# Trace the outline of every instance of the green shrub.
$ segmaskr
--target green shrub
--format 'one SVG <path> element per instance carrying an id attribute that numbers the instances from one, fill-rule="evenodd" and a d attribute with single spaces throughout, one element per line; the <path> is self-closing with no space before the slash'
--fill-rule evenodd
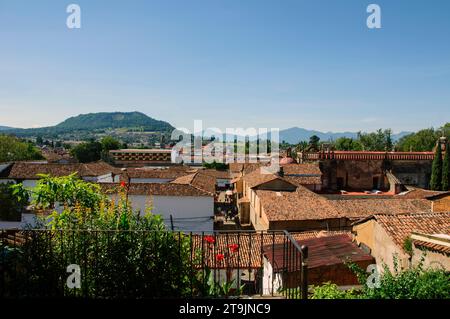
<path id="1" fill-rule="evenodd" d="M 320 286 L 312 286 L 312 293 L 310 297 L 312 299 L 354 299 L 359 298 L 358 292 L 353 289 L 347 290 L 343 290 L 339 289 L 337 285 L 330 282 L 327 282 Z"/>
<path id="2" fill-rule="evenodd" d="M 362 297 L 370 299 L 450 299 L 450 275 L 442 268 L 423 268 L 424 256 L 422 259 L 417 266 L 406 269 L 399 270 L 398 264 L 396 258 L 394 258 L 394 268 L 393 272 L 385 263 L 383 266 L 383 271 L 379 276 L 379 283 L 378 287 L 370 287 L 367 280 L 368 275 L 364 270 L 353 264 L 349 266 L 358 276 L 360 282 L 363 286 Z"/>

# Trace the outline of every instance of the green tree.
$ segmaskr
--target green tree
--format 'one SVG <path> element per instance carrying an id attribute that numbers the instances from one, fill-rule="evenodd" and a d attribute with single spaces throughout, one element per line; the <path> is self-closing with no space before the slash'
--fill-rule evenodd
<path id="1" fill-rule="evenodd" d="M 432 128 L 424 129 L 417 132 L 409 134 L 400 138 L 396 145 L 396 150 L 406 152 L 413 151 L 422 152 L 427 151 L 431 151 L 435 145 L 436 141 L 439 137 L 439 134 Z"/>
<path id="2" fill-rule="evenodd" d="M 80 144 L 76 146 L 71 149 L 71 155 L 75 157 L 78 161 L 82 163 L 86 163 L 100 160 L 102 155 L 102 145 L 100 142 L 94 141 L 88 141 L 90 142 L 85 142 Z"/>
<path id="3" fill-rule="evenodd" d="M 447 143 L 445 147 L 445 153 L 443 161 L 442 174 L 442 191 L 446 191 L 450 190 L 450 151 L 449 146 L 450 148 L 450 143 Z"/>
<path id="4" fill-rule="evenodd" d="M 15 137 L 7 135 L 0 135 L 0 162 L 20 161 L 25 160 L 35 160 L 44 159 L 40 151 L 30 142 L 25 142 Z"/>
<path id="5" fill-rule="evenodd" d="M 442 151 L 440 143 L 438 142 L 436 147 L 434 159 L 432 165 L 432 171 L 431 175 L 430 188 L 433 190 L 441 190 L 442 188 L 442 175 L 443 177 L 442 170 Z"/>
<path id="6" fill-rule="evenodd" d="M 0 184 L 0 220 L 11 221 L 21 221 L 21 215 L 25 207 L 28 203 L 28 196 L 17 196 L 15 191 L 14 184 L 10 183 Z"/>
<path id="7" fill-rule="evenodd" d="M 391 136 L 392 133 L 390 129 L 383 130 L 379 129 L 375 132 L 370 133 L 366 133 L 358 132 L 358 139 L 362 146 L 365 151 L 391 151 L 393 146 Z"/>
<path id="8" fill-rule="evenodd" d="M 116 139 L 112 137 L 108 136 L 103 138 L 102 138 L 100 142 L 102 146 L 102 150 L 101 157 L 104 161 L 110 161 L 109 152 L 111 150 L 116 150 L 121 148 L 121 142 Z"/>
<path id="9" fill-rule="evenodd" d="M 351 138 L 344 137 L 340 137 L 334 142 L 334 146 L 336 150 L 345 151 L 360 151 L 362 150 L 362 146 L 359 140 L 358 140 Z"/>
<path id="10" fill-rule="evenodd" d="M 318 151 L 319 149 L 319 143 L 320 139 L 317 135 L 313 135 L 310 137 L 309 144 L 309 150 L 314 151 Z"/>

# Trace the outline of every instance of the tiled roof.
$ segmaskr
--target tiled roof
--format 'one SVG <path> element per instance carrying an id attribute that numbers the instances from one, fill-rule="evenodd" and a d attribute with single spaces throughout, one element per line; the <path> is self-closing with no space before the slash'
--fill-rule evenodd
<path id="1" fill-rule="evenodd" d="M 210 244 L 200 235 L 192 235 L 193 254 L 199 257 L 198 266 L 200 266 L 201 258 L 203 251 L 203 260 L 208 267 L 212 268 L 226 268 L 227 266 L 231 268 L 252 269 L 261 267 L 261 255 L 262 249 L 270 247 L 275 244 L 282 245 L 287 240 L 283 233 L 279 232 L 259 233 L 244 232 L 242 233 L 217 233 L 212 236 L 214 239 L 214 244 Z M 313 232 L 290 233 L 294 240 L 302 240 L 314 238 L 322 239 L 326 237 L 338 235 L 351 236 L 350 232 L 338 231 L 311 231 Z M 227 256 L 221 261 L 216 260 L 216 255 L 221 253 Z M 238 245 L 235 252 L 230 251 L 229 245 Z"/>
<path id="2" fill-rule="evenodd" d="M 319 165 L 315 164 L 301 163 L 303 164 L 292 164 L 282 165 L 284 172 L 285 175 L 292 175 L 309 176 L 314 175 L 319 176 L 323 175 L 319 167 Z"/>
<path id="3" fill-rule="evenodd" d="M 396 215 L 388 214 L 377 214 L 372 216 L 385 230 L 387 233 L 399 247 L 403 249 L 404 240 L 409 237 L 413 231 L 428 234 L 445 234 L 450 235 L 450 212 L 442 213 L 433 212 L 435 213 L 426 213 L 400 214 Z M 364 221 L 360 221 L 359 223 Z"/>
<path id="4" fill-rule="evenodd" d="M 128 185 L 128 195 L 143 195 L 176 196 L 212 196 L 212 194 L 206 192 L 187 184 L 161 183 L 132 183 Z M 103 191 L 109 193 L 117 193 L 121 186 L 117 183 L 101 183 L 100 185 Z"/>
<path id="5" fill-rule="evenodd" d="M 347 217 L 351 219 L 356 219 L 366 217 L 375 214 L 391 214 L 412 213 L 431 212 L 431 202 L 423 199 L 402 199 L 394 198 L 390 199 L 378 198 L 374 198 L 370 199 L 352 199 L 330 200 L 330 201 L 339 212 L 341 216 Z"/>
<path id="6" fill-rule="evenodd" d="M 231 175 L 229 170 L 225 170 L 207 169 L 203 169 L 199 171 L 205 175 L 209 175 L 212 176 L 216 178 L 223 179 L 231 179 Z"/>
<path id="7" fill-rule="evenodd" d="M 421 248 L 425 248 L 425 249 L 450 255 L 450 247 L 433 243 L 427 242 L 426 241 L 414 240 L 413 242 L 416 247 Z"/>
<path id="8" fill-rule="evenodd" d="M 269 221 L 292 220 L 318 220 L 334 218 L 339 218 L 341 213 L 325 198 L 309 190 L 302 186 L 298 186 L 295 192 L 282 191 L 278 192 L 265 190 L 256 190 L 256 194 L 260 198 L 261 204 Z"/>
<path id="9" fill-rule="evenodd" d="M 281 180 L 286 182 L 292 185 L 292 186 L 296 186 L 297 185 L 280 176 L 271 172 L 266 168 L 262 167 L 262 168 L 255 169 L 255 170 L 243 176 L 243 180 L 246 182 L 248 187 L 253 188 L 271 181 L 277 180 Z"/>
<path id="10" fill-rule="evenodd" d="M 322 180 L 320 176 L 286 176 L 285 174 L 284 179 L 291 183 L 295 185 L 320 185 L 322 184 Z"/>
<path id="11" fill-rule="evenodd" d="M 143 178 L 166 179 L 175 179 L 188 174 L 196 172 L 188 167 L 170 167 L 166 169 L 146 168 L 127 168 L 124 172 L 124 176 L 131 178 Z"/>
<path id="12" fill-rule="evenodd" d="M 104 162 L 100 161 L 99 162 L 80 164 L 67 164 L 47 163 L 25 162 L 16 162 L 12 164 L 7 173 L 3 173 L 2 178 L 19 179 L 38 179 L 38 174 L 47 174 L 53 176 L 66 176 L 71 174 L 77 172 L 79 176 L 99 176 L 117 172 L 119 170 Z"/>
<path id="13" fill-rule="evenodd" d="M 325 236 L 321 238 L 306 238 L 297 240 L 297 242 L 300 246 L 304 245 L 308 247 L 308 267 L 309 269 L 338 264 L 342 264 L 349 261 L 353 262 L 364 261 L 370 261 L 375 259 L 371 255 L 365 252 L 353 242 L 351 236 L 348 234 L 337 234 L 330 236 Z M 284 267 L 284 252 L 283 245 L 279 244 L 274 247 L 268 246 L 264 247 L 265 253 L 271 263 L 276 271 Z"/>
<path id="14" fill-rule="evenodd" d="M 229 165 L 229 169 L 231 173 L 240 173 L 247 174 L 253 171 L 262 166 L 263 166 L 267 165 L 263 163 L 230 163 Z"/>
<path id="15" fill-rule="evenodd" d="M 193 174 L 191 174 L 178 178 L 171 182 L 173 184 L 187 184 L 198 189 L 211 194 L 215 194 L 215 189 L 216 181 L 215 177 L 208 175 L 204 174 L 200 171 Z"/>
<path id="16" fill-rule="evenodd" d="M 448 193 L 448 192 L 437 191 L 433 191 L 419 188 L 414 188 L 404 192 L 400 193 L 394 196 L 397 198 L 412 199 L 425 199 L 431 196 L 443 194 Z"/>

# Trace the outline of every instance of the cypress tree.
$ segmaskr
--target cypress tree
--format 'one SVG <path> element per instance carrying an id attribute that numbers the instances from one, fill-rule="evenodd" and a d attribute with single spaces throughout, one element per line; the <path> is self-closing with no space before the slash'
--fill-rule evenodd
<path id="1" fill-rule="evenodd" d="M 450 151 L 449 146 L 450 148 L 450 143 L 447 143 L 445 149 L 445 153 L 443 162 L 442 175 L 442 191 L 446 191 L 450 190 Z"/>
<path id="2" fill-rule="evenodd" d="M 438 144 L 436 148 L 435 153 L 434 159 L 432 165 L 432 169 L 430 185 L 431 190 L 441 190 L 442 174 L 442 151 L 441 146 L 439 141 Z"/>

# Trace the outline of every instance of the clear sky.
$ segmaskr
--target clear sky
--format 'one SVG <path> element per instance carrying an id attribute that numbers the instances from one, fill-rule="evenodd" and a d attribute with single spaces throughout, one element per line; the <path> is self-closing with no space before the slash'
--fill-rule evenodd
<path id="1" fill-rule="evenodd" d="M 438 126 L 450 120 L 450 1 L 364 0 L 182 0 L 138 1 L 60 0 L 48 1 L 0 0 L 0 125 L 27 127 L 53 125 L 68 117 L 82 113 L 106 111 L 140 111 L 155 118 L 165 120 L 178 127 L 193 127 L 193 119 L 202 119 L 205 127 L 271 127 L 286 128 L 295 126 L 326 131 L 370 131 L 380 127 L 391 128 L 396 132 Z M 366 27 L 367 7 L 371 3 L 379 4 L 382 11 L 382 29 L 372 30 Z M 68 29 L 66 25 L 66 6 L 75 2 L 81 6 L 81 29 Z"/>

